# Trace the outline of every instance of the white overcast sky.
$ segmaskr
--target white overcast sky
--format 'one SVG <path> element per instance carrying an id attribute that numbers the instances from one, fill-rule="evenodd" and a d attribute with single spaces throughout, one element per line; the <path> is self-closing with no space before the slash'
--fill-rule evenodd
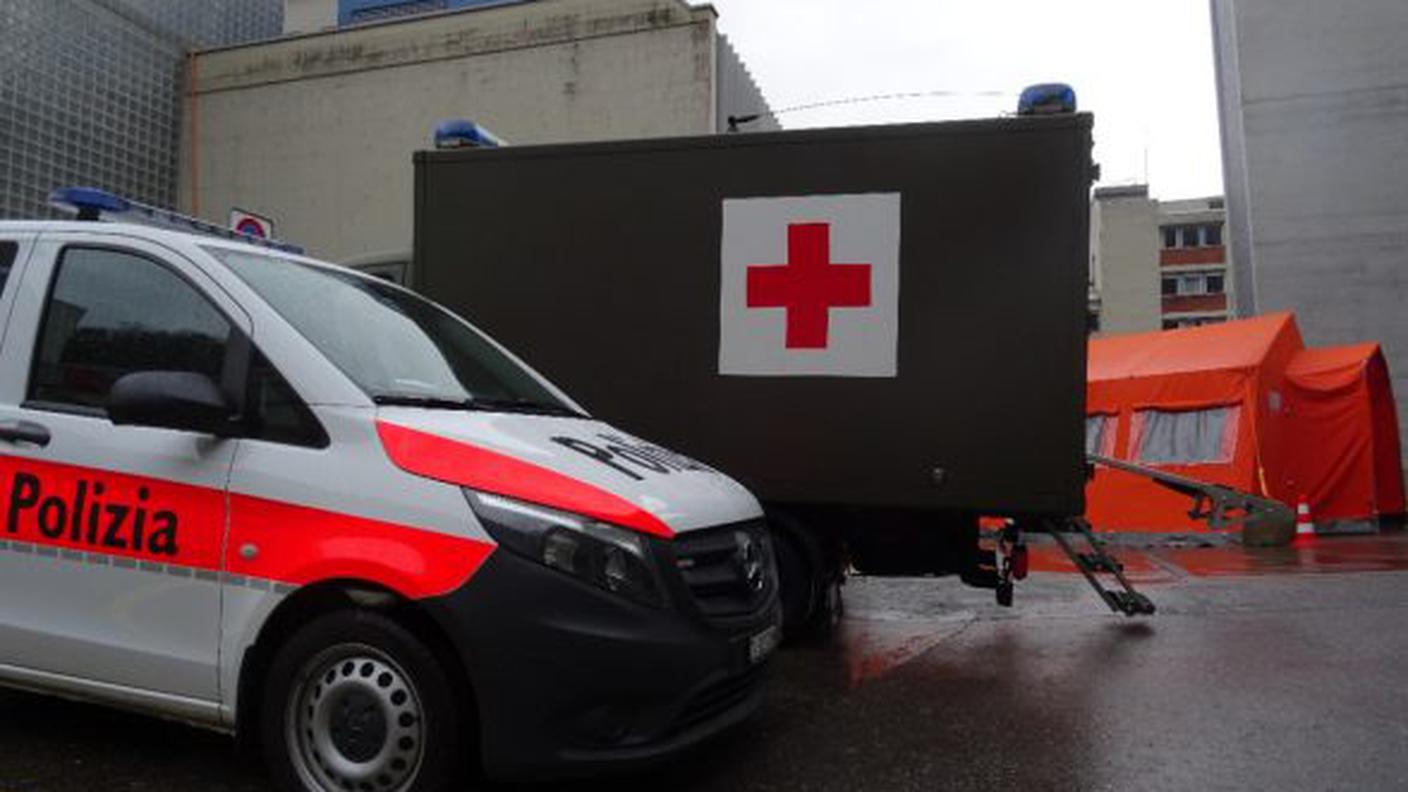
<path id="1" fill-rule="evenodd" d="M 1148 181 L 1154 196 L 1167 199 L 1221 194 L 1222 182 L 1209 0 L 711 0 L 720 15 L 720 29 L 733 41 L 775 110 L 825 101 L 886 94 L 952 91 L 960 96 L 879 101 L 781 114 L 778 119 L 789 128 L 990 117 L 1013 110 L 1020 88 L 1036 82 L 1068 82 L 1075 87 L 1081 108 L 1095 113 L 1096 160 L 1102 165 L 1102 185 Z"/>

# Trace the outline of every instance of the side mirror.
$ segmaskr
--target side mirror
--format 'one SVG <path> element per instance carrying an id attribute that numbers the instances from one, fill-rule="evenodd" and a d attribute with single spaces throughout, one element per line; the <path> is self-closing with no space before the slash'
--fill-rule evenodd
<path id="1" fill-rule="evenodd" d="M 223 436 L 231 434 L 234 409 L 226 400 L 215 383 L 206 375 L 194 372 L 166 371 L 143 371 L 126 374 L 113 384 L 107 399 L 108 418 L 116 425 L 133 425 L 192 431 Z"/>

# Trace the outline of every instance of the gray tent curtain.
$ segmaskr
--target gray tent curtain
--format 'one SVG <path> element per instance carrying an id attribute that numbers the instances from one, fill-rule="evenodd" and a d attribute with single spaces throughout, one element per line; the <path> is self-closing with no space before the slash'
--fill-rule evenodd
<path id="1" fill-rule="evenodd" d="M 1098 414 L 1087 416 L 1085 428 L 1085 454 L 1107 454 L 1109 449 L 1106 448 L 1107 442 L 1107 433 L 1112 433 L 1115 427 L 1113 417 Z"/>
<path id="2" fill-rule="evenodd" d="M 1145 463 L 1218 463 L 1230 461 L 1233 456 L 1239 408 L 1234 406 L 1209 409 L 1173 412 L 1149 409 L 1138 411 L 1136 415 L 1137 437 L 1136 460 Z"/>

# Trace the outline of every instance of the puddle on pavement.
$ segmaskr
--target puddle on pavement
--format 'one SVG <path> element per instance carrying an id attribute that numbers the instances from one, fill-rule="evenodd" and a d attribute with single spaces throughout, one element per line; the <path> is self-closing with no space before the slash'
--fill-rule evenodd
<path id="1" fill-rule="evenodd" d="M 885 675 L 913 660 L 944 641 L 961 633 L 977 618 L 977 614 L 970 611 L 933 618 L 912 618 L 902 613 L 882 611 L 846 619 L 841 625 L 837 643 L 843 647 L 848 686 L 854 688 Z"/>
<path id="2" fill-rule="evenodd" d="M 1408 570 L 1408 532 L 1370 536 L 1320 537 L 1285 548 L 1246 548 L 1239 545 L 1139 547 L 1116 544 L 1109 549 L 1125 566 L 1126 574 L 1135 586 L 1172 584 L 1191 576 L 1200 578 L 1337 573 Z M 916 597 L 908 588 L 894 591 L 901 605 L 874 603 L 880 607 L 852 610 L 843 621 L 832 647 L 832 680 L 852 690 L 885 677 L 960 634 L 984 615 L 972 609 L 935 610 L 929 599 L 939 597 L 939 592 Z M 1035 579 L 1078 575 L 1077 570 L 1055 545 L 1037 543 L 1031 547 L 1031 568 Z"/>
<path id="3" fill-rule="evenodd" d="M 1337 573 L 1396 571 L 1408 569 L 1408 534 L 1397 533 L 1371 536 L 1314 537 L 1284 548 L 1245 548 L 1236 546 L 1193 549 L 1166 549 L 1157 551 L 1161 557 L 1192 574 L 1201 577 L 1249 575 Z"/>
<path id="4" fill-rule="evenodd" d="M 1368 536 L 1319 536 L 1299 539 L 1292 546 L 1275 548 L 1249 548 L 1234 544 L 1222 544 L 1204 547 L 1173 546 L 1135 547 L 1113 542 L 1108 550 L 1125 565 L 1126 574 L 1135 585 L 1173 582 L 1185 574 L 1201 577 L 1246 576 L 1286 574 L 1346 573 L 1408 570 L 1408 532 L 1394 532 Z M 1037 573 L 1077 574 L 1076 568 L 1055 545 L 1039 544 L 1031 547 L 1031 570 Z"/>

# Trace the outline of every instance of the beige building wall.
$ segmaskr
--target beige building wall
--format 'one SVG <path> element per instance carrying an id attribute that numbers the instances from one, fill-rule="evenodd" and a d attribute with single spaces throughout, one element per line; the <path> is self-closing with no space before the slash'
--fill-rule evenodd
<path id="1" fill-rule="evenodd" d="M 309 33 L 332 29 L 337 26 L 338 14 L 338 0 L 285 0 L 283 32 L 287 35 Z"/>
<path id="2" fill-rule="evenodd" d="M 434 124 L 451 117 L 472 118 L 514 144 L 521 144 L 713 133 L 717 128 L 715 11 L 709 6 L 692 8 L 680 0 L 541 0 L 531 3 L 447 13 L 326 32 L 316 32 L 253 45 L 199 52 L 191 57 L 193 93 L 187 97 L 179 198 L 185 210 L 224 224 L 233 206 L 274 218 L 278 236 L 306 247 L 313 255 L 336 260 L 382 251 L 410 249 L 412 241 L 412 152 L 430 147 Z M 315 28 L 324 22 L 316 3 L 290 3 L 294 23 Z"/>
<path id="3" fill-rule="evenodd" d="M 1097 188 L 1091 208 L 1092 289 L 1099 302 L 1099 335 L 1152 331 L 1160 329 L 1161 321 L 1157 204 L 1148 197 L 1147 186 Z"/>

